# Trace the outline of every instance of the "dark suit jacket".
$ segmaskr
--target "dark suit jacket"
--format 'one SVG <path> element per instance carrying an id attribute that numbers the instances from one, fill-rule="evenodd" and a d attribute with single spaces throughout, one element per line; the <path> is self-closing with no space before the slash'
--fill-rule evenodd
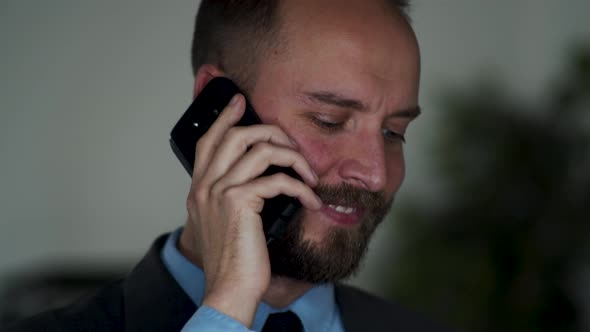
<path id="1" fill-rule="evenodd" d="M 2 332 L 71 331 L 164 331 L 168 332 L 179 331 L 193 314 L 197 308 L 176 282 L 163 264 L 159 255 L 166 240 L 165 235 L 158 238 L 145 256 L 126 278 L 107 286 L 98 292 L 67 307 L 38 315 L 7 328 Z M 410 331 L 414 332 L 431 331 L 443 331 L 438 327 L 404 308 L 345 285 L 336 285 L 335 294 L 345 329 L 350 332 L 363 331 Z"/>

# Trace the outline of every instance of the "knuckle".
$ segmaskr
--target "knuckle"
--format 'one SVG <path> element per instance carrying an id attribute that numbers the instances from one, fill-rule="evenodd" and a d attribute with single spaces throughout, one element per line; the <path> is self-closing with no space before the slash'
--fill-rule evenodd
<path id="1" fill-rule="evenodd" d="M 253 148 L 252 149 L 254 153 L 259 154 L 264 156 L 268 156 L 272 154 L 272 146 L 268 143 L 264 142 L 260 142 L 256 144 L 255 144 Z"/>
<path id="2" fill-rule="evenodd" d="M 241 136 L 243 131 L 242 128 L 236 127 L 231 127 L 231 128 L 227 130 L 226 135 L 225 135 L 227 140 L 234 141 L 240 141 Z"/>
<path id="3" fill-rule="evenodd" d="M 281 189 L 282 190 L 292 191 L 295 190 L 300 190 L 302 184 L 301 182 L 296 180 L 290 176 L 285 174 L 286 173 L 279 173 L 273 174 L 272 183 L 276 183 Z"/>
<path id="4" fill-rule="evenodd" d="M 201 186 L 196 185 L 192 198 L 193 201 L 200 204 L 205 203 L 208 199 L 209 194 L 207 189 L 202 186 Z"/>
<path id="5" fill-rule="evenodd" d="M 221 181 L 218 181 L 212 185 L 210 191 L 212 196 L 219 197 L 223 192 L 223 187 L 220 182 Z"/>
<path id="6" fill-rule="evenodd" d="M 234 201 L 241 196 L 240 195 L 241 190 L 237 187 L 232 187 L 227 189 L 223 192 L 223 196 L 225 200 L 230 201 Z"/>
<path id="7" fill-rule="evenodd" d="M 187 195 L 186 203 L 186 207 L 189 212 L 191 212 L 199 209 L 199 206 L 203 206 L 205 204 L 206 206 L 207 196 L 208 196 L 205 190 L 196 189 L 190 191 L 188 197 Z"/>
<path id="8" fill-rule="evenodd" d="M 273 175 L 275 181 L 285 184 L 290 185 L 293 179 L 285 173 L 280 172 Z"/>

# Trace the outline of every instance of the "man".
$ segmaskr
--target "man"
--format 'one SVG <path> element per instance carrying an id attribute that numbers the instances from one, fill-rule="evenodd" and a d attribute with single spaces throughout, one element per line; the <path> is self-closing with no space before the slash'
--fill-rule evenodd
<path id="1" fill-rule="evenodd" d="M 438 328 L 406 310 L 360 291 L 337 283 L 355 272 L 366 249 L 370 236 L 387 212 L 404 176 L 403 142 L 406 128 L 418 114 L 419 52 L 416 40 L 405 13 L 407 4 L 401 0 L 337 0 L 225 1 L 203 0 L 197 16 L 192 57 L 195 79 L 194 94 L 198 95 L 210 80 L 219 76 L 230 77 L 244 91 L 264 124 L 250 127 L 234 127 L 244 111 L 245 97 L 237 94 L 197 145 L 192 184 L 187 200 L 188 218 L 184 228 L 156 240 L 151 250 L 127 278 L 72 306 L 42 315 L 22 323 L 9 331 L 292 331 L 434 331 Z M 297 197 L 303 205 L 302 211 L 289 227 L 284 238 L 267 247 L 259 214 L 266 199 L 281 194 Z M 302 181 L 284 175 L 260 176 L 270 164 L 292 168 L 302 177 Z"/>

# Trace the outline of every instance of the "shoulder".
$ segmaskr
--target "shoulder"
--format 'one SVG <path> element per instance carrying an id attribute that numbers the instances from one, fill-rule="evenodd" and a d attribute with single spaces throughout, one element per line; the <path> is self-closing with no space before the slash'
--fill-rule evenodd
<path id="1" fill-rule="evenodd" d="M 401 305 L 384 299 L 354 287 L 346 285 L 339 284 L 335 286 L 335 296 L 340 310 L 341 318 L 345 326 L 353 330 L 390 331 L 394 330 L 419 332 L 422 331 L 429 331 L 451 332 L 452 330 L 447 329 L 419 314 Z"/>
<path id="2" fill-rule="evenodd" d="M 78 331 L 118 331 L 122 330 L 123 316 L 122 318 L 123 298 L 122 283 L 119 281 L 103 288 L 93 295 L 83 298 L 72 304 L 62 308 L 42 313 L 1 329 L 0 332 L 18 332 L 22 331 L 33 332 L 41 331 L 45 332 Z"/>

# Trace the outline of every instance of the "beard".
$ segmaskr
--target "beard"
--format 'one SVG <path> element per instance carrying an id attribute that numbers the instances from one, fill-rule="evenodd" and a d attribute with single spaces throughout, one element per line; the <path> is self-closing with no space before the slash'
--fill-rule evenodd
<path id="1" fill-rule="evenodd" d="M 366 253 L 371 236 L 387 214 L 394 198 L 388 199 L 382 192 L 372 192 L 360 189 L 349 184 L 342 184 L 337 186 L 321 185 L 313 189 L 325 205 L 330 204 L 357 208 L 362 211 L 362 216 L 357 225 L 353 227 L 330 227 L 320 243 L 314 243 L 310 240 L 304 240 L 303 214 L 299 214 L 290 222 L 281 240 L 272 242 L 268 248 L 272 275 L 317 284 L 335 282 L 353 276 L 358 270 L 362 259 Z"/>

